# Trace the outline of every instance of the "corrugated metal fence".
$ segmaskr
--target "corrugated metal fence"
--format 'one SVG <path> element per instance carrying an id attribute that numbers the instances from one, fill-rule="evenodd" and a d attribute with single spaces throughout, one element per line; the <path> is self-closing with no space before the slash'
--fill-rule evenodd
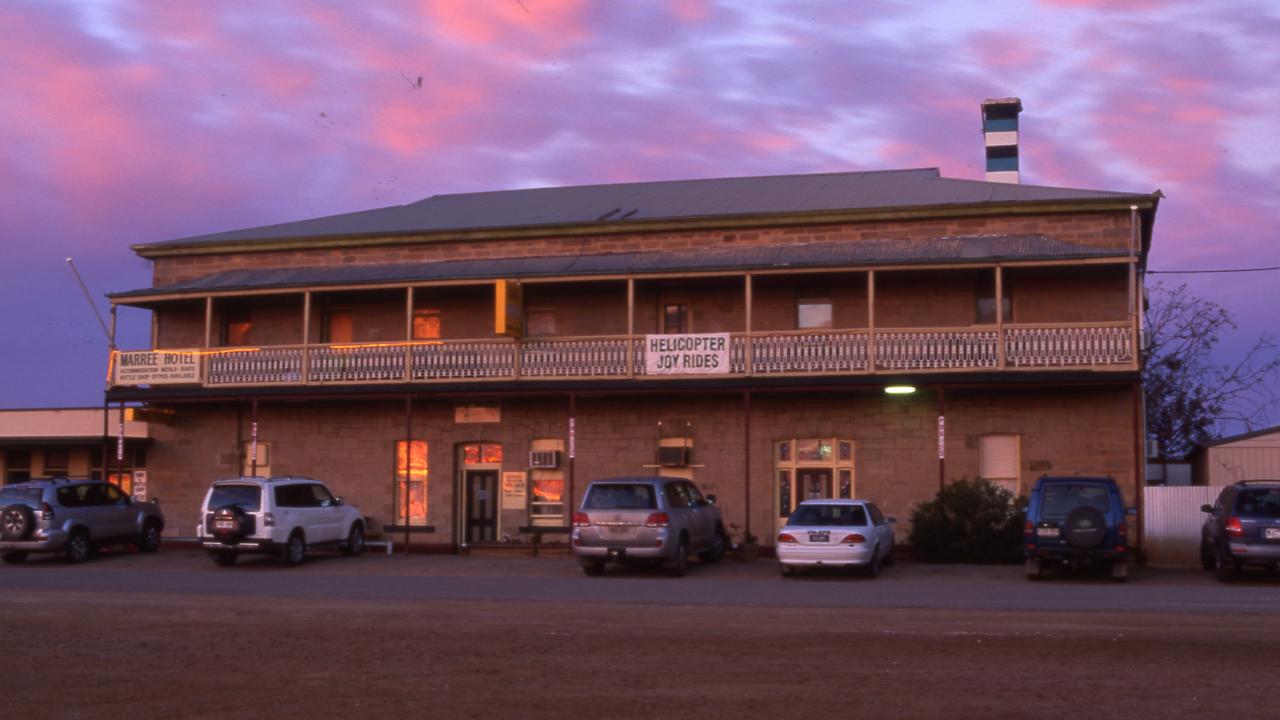
<path id="1" fill-rule="evenodd" d="M 1206 516 L 1200 509 L 1202 505 L 1213 503 L 1222 490 L 1221 486 L 1152 486 L 1144 488 L 1144 545 L 1149 565 L 1199 565 L 1200 531 Z"/>

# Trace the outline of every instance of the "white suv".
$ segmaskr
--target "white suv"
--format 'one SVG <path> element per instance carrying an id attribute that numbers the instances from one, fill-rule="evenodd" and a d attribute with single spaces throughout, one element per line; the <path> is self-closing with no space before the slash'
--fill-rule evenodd
<path id="1" fill-rule="evenodd" d="M 322 483 L 306 477 L 240 478 L 214 481 L 204 500 L 196 535 L 217 565 L 232 566 L 240 553 L 271 554 L 280 556 L 290 565 L 298 565 L 304 560 L 309 548 L 320 546 L 340 547 L 347 555 L 359 555 L 365 548 L 365 524 L 360 511 L 332 494 Z"/>

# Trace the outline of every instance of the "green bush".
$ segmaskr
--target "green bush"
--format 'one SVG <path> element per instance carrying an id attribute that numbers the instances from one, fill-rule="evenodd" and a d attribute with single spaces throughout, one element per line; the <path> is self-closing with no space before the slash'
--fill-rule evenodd
<path id="1" fill-rule="evenodd" d="M 985 479 L 971 481 L 964 479 L 947 484 L 933 500 L 919 504 L 912 511 L 909 541 L 916 556 L 927 562 L 996 564 L 1020 562 L 1025 501 Z"/>

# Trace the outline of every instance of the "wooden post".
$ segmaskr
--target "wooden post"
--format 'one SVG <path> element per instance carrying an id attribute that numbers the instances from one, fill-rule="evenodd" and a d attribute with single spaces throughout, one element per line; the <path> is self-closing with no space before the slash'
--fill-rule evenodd
<path id="1" fill-rule="evenodd" d="M 303 312 L 302 335 L 303 352 L 301 366 L 301 378 L 304 385 L 310 381 L 310 352 L 311 348 L 310 339 L 310 326 L 312 299 L 312 295 L 310 291 L 305 291 L 303 299 Z"/>
<path id="2" fill-rule="evenodd" d="M 750 481 L 751 469 L 751 389 L 745 389 L 743 395 L 744 433 L 744 510 L 745 514 L 743 538 L 750 535 L 751 521 L 751 485 Z"/>
<path id="3" fill-rule="evenodd" d="M 635 294 L 634 277 L 628 277 L 626 286 L 627 300 L 627 336 L 626 351 L 627 373 L 627 377 L 634 377 L 635 373 L 634 328 L 635 317 L 634 316 Z"/>
<path id="4" fill-rule="evenodd" d="M 867 270 L 867 307 L 868 314 L 867 321 L 868 327 L 867 350 L 867 363 L 868 371 L 873 374 L 876 372 L 876 345 L 875 322 L 875 270 Z"/>
<path id="5" fill-rule="evenodd" d="M 1003 322 L 1003 279 L 1002 266 L 998 265 L 994 268 L 995 276 L 995 307 L 997 331 L 997 350 L 998 368 L 1003 370 L 1006 364 L 1005 353 L 1005 340 Z"/>
<path id="6" fill-rule="evenodd" d="M 411 395 L 405 395 L 405 432 L 404 451 L 405 455 L 403 500 L 404 514 L 403 520 L 404 552 L 408 556 L 410 539 L 410 505 L 412 458 L 412 399 Z M 397 456 L 396 481 L 398 488 L 400 480 L 398 464 L 400 460 Z"/>
<path id="7" fill-rule="evenodd" d="M 938 425 L 938 449 L 939 491 L 942 491 L 945 487 L 945 389 L 942 385 L 937 387 L 937 403 Z"/>
<path id="8" fill-rule="evenodd" d="M 745 374 L 749 376 L 753 374 L 754 366 L 754 349 L 752 333 L 753 319 L 753 276 L 749 273 L 744 276 L 745 329 L 744 348 L 744 366 Z"/>
<path id="9" fill-rule="evenodd" d="M 415 294 L 413 286 L 409 286 L 406 290 L 406 310 L 405 333 L 404 370 L 404 380 L 409 383 L 412 379 L 412 343 L 414 339 L 413 332 L 414 298 Z"/>

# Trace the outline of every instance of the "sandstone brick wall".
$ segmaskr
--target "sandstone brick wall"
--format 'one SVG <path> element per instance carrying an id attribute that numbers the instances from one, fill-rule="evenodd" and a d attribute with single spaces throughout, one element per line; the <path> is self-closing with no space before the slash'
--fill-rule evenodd
<path id="1" fill-rule="evenodd" d="M 1123 266 L 1091 266 L 1078 268 L 1017 268 L 1004 271 L 1007 294 L 1013 301 L 1013 318 L 1016 323 L 1052 322 L 1056 323 L 1118 321 L 1127 319 L 1129 310 L 1127 268 Z"/>
<path id="2" fill-rule="evenodd" d="M 744 525 L 749 497 L 751 529 L 768 542 L 775 527 L 774 447 L 777 441 L 811 437 L 851 438 L 855 443 L 855 494 L 874 501 L 899 521 L 899 536 L 906 538 L 912 506 L 933 496 L 938 489 L 937 396 L 926 390 L 911 396 L 886 397 L 878 388 L 844 392 L 757 394 L 752 399 L 749 481 L 741 394 L 680 393 L 578 398 L 574 504 L 591 478 L 652 473 L 660 420 L 670 427 L 691 424 L 694 450 L 694 479 L 706 493 L 716 494 L 728 522 Z M 985 433 L 1013 433 L 1021 437 L 1021 483 L 1025 491 L 1040 474 L 1108 474 L 1117 478 L 1129 503 L 1134 505 L 1134 436 L 1131 388 L 1098 387 L 949 390 L 946 396 L 946 480 L 977 477 L 979 471 L 978 438 Z M 345 402 L 262 403 L 259 412 L 260 441 L 271 443 L 273 473 L 309 475 L 323 480 L 381 526 L 392 518 L 393 448 L 405 434 L 403 400 L 362 400 Z M 504 445 L 504 471 L 526 470 L 529 445 L 534 438 L 568 438 L 568 398 L 552 397 L 503 401 L 500 424 L 455 424 L 452 400 L 424 398 L 414 400 L 413 434 L 429 442 L 429 521 L 437 530 L 433 536 L 415 536 L 415 542 L 452 543 L 457 514 L 454 504 L 459 471 L 458 446 L 469 442 L 495 442 Z M 171 424 L 152 426 L 155 442 L 149 455 L 151 492 L 163 499 L 176 535 L 192 535 L 200 500 L 212 479 L 238 475 L 238 439 L 249 439 L 248 403 L 238 406 L 206 404 L 178 405 Z"/>
<path id="3" fill-rule="evenodd" d="M 421 242 L 410 236 L 401 244 L 374 247 L 277 251 L 156 258 L 153 269 L 153 285 L 161 286 L 226 270 L 409 262 L 669 250 L 840 241 L 893 239 L 918 240 L 949 236 L 992 234 L 1041 233 L 1062 241 L 1086 245 L 1122 248 L 1129 246 L 1130 234 L 1128 213 L 1118 212 L 872 222 L 753 230 L 673 232 L 500 240 Z"/>

